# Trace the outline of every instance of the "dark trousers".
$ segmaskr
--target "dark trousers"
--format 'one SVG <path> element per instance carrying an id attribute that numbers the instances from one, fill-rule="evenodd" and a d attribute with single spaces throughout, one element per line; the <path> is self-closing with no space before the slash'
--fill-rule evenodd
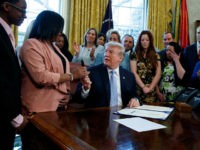
<path id="1" fill-rule="evenodd" d="M 22 150 L 59 150 L 59 148 L 47 137 L 40 131 L 30 123 L 28 123 L 28 124 L 23 130 L 21 134 L 22 146 Z"/>
<path id="2" fill-rule="evenodd" d="M 0 124 L 0 150 L 13 150 L 15 135 L 15 129 L 11 124 L 10 122 L 2 120 Z"/>

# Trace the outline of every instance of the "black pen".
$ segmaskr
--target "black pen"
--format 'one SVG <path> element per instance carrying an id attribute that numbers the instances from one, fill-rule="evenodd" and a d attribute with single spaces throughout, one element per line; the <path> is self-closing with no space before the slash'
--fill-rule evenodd
<path id="1" fill-rule="evenodd" d="M 84 68 L 85 65 L 83 60 L 81 60 L 81 66 L 83 66 Z"/>

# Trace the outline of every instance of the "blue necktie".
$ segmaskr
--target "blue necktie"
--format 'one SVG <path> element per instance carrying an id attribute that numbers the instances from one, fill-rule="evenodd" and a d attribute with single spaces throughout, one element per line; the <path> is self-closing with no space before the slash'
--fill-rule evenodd
<path id="1" fill-rule="evenodd" d="M 109 72 L 111 73 L 110 80 L 110 87 L 111 91 L 110 104 L 111 108 L 113 106 L 117 106 L 118 105 L 118 101 L 117 86 L 117 81 L 115 75 L 116 72 L 113 70 Z"/>

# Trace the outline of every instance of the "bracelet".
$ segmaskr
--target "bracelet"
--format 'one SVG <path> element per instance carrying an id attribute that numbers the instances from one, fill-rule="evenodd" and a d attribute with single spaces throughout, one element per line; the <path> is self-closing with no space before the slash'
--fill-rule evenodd
<path id="1" fill-rule="evenodd" d="M 73 74 L 71 73 L 68 74 L 70 78 L 70 81 L 73 81 Z"/>

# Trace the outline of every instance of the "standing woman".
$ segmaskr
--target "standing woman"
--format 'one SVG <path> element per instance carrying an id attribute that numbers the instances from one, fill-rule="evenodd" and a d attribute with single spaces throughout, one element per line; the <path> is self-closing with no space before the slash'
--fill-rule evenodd
<path id="1" fill-rule="evenodd" d="M 97 44 L 100 45 L 104 46 L 106 41 L 106 37 L 103 33 L 99 33 L 98 35 Z"/>
<path id="2" fill-rule="evenodd" d="M 61 33 L 58 37 L 57 35 L 56 41 L 56 45 L 61 51 L 66 58 L 67 56 L 68 61 L 70 61 L 71 63 L 73 56 L 69 50 L 69 46 L 67 36 L 63 33 Z"/>
<path id="3" fill-rule="evenodd" d="M 97 32 L 95 28 L 91 28 L 87 30 L 84 36 L 84 41 L 83 45 L 79 46 L 75 41 L 73 44 L 73 48 L 75 49 L 75 53 L 72 62 L 78 62 L 80 63 L 82 59 L 87 67 L 93 65 L 95 58 L 97 54 L 98 53 L 104 50 L 104 47 L 100 45 L 97 45 L 97 39 L 98 37 Z"/>
<path id="4" fill-rule="evenodd" d="M 23 111 L 26 115 L 30 115 L 38 112 L 55 111 L 62 108 L 66 108 L 67 104 L 69 100 L 70 81 L 71 81 L 80 77 L 82 78 L 86 72 L 86 68 L 82 67 L 76 70 L 72 73 L 69 72 L 70 68 L 69 63 L 67 59 L 54 44 L 57 36 L 62 32 L 64 24 L 64 19 L 58 14 L 52 11 L 44 11 L 39 14 L 34 22 L 33 26 L 28 39 L 25 42 L 20 51 L 20 56 L 22 63 L 22 84 L 21 93 L 22 99 Z M 23 146 L 23 150 L 36 149 L 40 148 L 41 150 L 50 149 L 57 149 L 51 145 L 51 144 L 33 125 L 29 124 L 24 130 L 22 134 L 21 134 Z"/>
<path id="5" fill-rule="evenodd" d="M 161 60 L 161 71 L 162 69 L 161 78 L 159 84 L 158 83 L 159 87 L 157 89 L 157 96 L 160 101 L 174 101 L 174 100 L 178 93 L 184 89 L 183 84 L 184 86 L 183 82 L 186 76 L 185 74 L 186 74 L 185 70 L 182 65 L 183 63 L 182 54 L 182 50 L 178 43 L 174 42 L 168 42 L 168 44 L 165 51 L 166 53 L 166 57 L 163 57 L 163 60 Z"/>
<path id="6" fill-rule="evenodd" d="M 161 73 L 161 67 L 159 55 L 156 52 L 153 43 L 153 36 L 151 32 L 146 30 L 143 30 L 139 36 L 136 46 L 135 50 L 130 56 L 130 62 L 131 70 L 135 76 L 137 84 L 137 93 L 143 102 L 152 102 L 156 101 L 156 88 L 155 88 L 158 83 L 160 79 Z"/>

